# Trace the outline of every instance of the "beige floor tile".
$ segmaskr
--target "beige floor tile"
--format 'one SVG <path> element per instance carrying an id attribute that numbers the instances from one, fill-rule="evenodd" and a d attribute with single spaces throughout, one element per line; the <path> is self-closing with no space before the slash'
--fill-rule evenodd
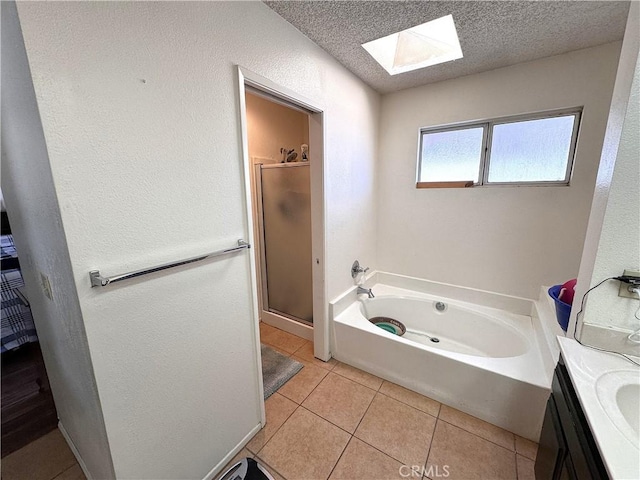
<path id="1" fill-rule="evenodd" d="M 86 477 L 83 472 L 79 464 L 76 464 L 62 473 L 56 476 L 54 480 L 86 480 Z"/>
<path id="2" fill-rule="evenodd" d="M 280 348 L 273 345 L 268 344 L 262 341 L 261 340 L 261 344 L 263 344 L 277 352 L 287 357 L 291 357 L 292 355 L 292 353 L 286 351 Z"/>
<path id="3" fill-rule="evenodd" d="M 466 480 L 516 480 L 515 453 L 498 445 L 441 420 L 438 420 L 435 431 L 427 464 L 427 470 L 433 471 L 437 468 L 442 472 L 446 466 L 449 473 L 449 480 L 461 479 Z"/>
<path id="4" fill-rule="evenodd" d="M 376 391 L 379 389 L 383 381 L 381 378 L 375 376 L 351 366 L 340 362 L 337 362 L 336 366 L 334 367 L 333 372 L 339 374 Z"/>
<path id="5" fill-rule="evenodd" d="M 482 420 L 442 404 L 439 416 L 440 419 L 493 442 L 510 450 L 515 451 L 514 434 Z"/>
<path id="6" fill-rule="evenodd" d="M 355 436 L 399 461 L 407 465 L 424 465 L 429 450 L 436 419 L 429 415 L 382 394 L 377 394 L 355 433 Z"/>
<path id="7" fill-rule="evenodd" d="M 75 464 L 76 460 L 59 430 L 55 429 L 51 432 L 2 459 L 2 480 L 50 480 L 67 470 Z"/>
<path id="8" fill-rule="evenodd" d="M 348 445 L 331 475 L 329 480 L 370 480 L 375 479 L 386 480 L 407 478 L 400 474 L 405 472 L 402 468 L 406 469 L 401 463 L 354 437 L 352 437 Z"/>
<path id="9" fill-rule="evenodd" d="M 535 480 L 536 476 L 535 469 L 535 461 L 532 460 L 521 455 L 516 455 L 516 465 L 518 469 L 518 480 Z"/>
<path id="10" fill-rule="evenodd" d="M 303 408 L 298 408 L 259 453 L 259 457 L 284 477 L 294 480 L 310 479 L 315 480 L 326 480 L 329 476 L 350 439 L 350 435 L 332 424 Z"/>
<path id="11" fill-rule="evenodd" d="M 259 324 L 260 335 L 261 337 L 266 334 L 275 330 L 277 330 L 276 328 L 261 321 Z"/>
<path id="12" fill-rule="evenodd" d="M 528 458 L 524 457 L 520 455 L 516 455 L 517 467 L 517 476 L 518 480 L 535 480 L 535 473 L 534 468 L 535 462 Z"/>
<path id="13" fill-rule="evenodd" d="M 515 435 L 515 442 L 516 452 L 525 457 L 535 461 L 537 454 L 538 448 L 538 444 L 532 441 L 522 437 Z"/>
<path id="14" fill-rule="evenodd" d="M 304 367 L 277 391 L 281 394 L 300 405 L 329 372 L 329 371 L 301 361 Z"/>
<path id="15" fill-rule="evenodd" d="M 226 464 L 218 475 L 219 476 L 221 475 L 243 458 L 248 457 L 253 458 L 253 453 L 248 450 L 247 448 L 244 448 L 239 452 Z"/>
<path id="16" fill-rule="evenodd" d="M 267 345 L 271 348 L 280 353 L 286 356 L 291 356 L 292 353 L 284 350 L 276 346 L 268 344 L 264 339 L 265 337 L 272 336 L 277 334 L 278 329 L 267 324 L 261 321 L 259 325 L 260 327 L 260 339 L 261 343 Z"/>
<path id="17" fill-rule="evenodd" d="M 298 406 L 296 403 L 281 395 L 276 392 L 265 401 L 266 419 L 266 424 L 264 428 L 259 431 L 247 445 L 247 448 L 254 453 L 257 453 L 267 442 L 290 416 Z"/>
<path id="18" fill-rule="evenodd" d="M 265 324 L 266 326 L 261 328 L 261 342 L 277 348 L 291 354 L 300 348 L 306 341 L 306 340 L 284 331 Z"/>
<path id="19" fill-rule="evenodd" d="M 380 388 L 379 392 L 391 397 L 431 415 L 437 418 L 440 408 L 440 403 L 434 400 L 395 384 L 385 380 Z"/>
<path id="20" fill-rule="evenodd" d="M 334 368 L 337 363 L 335 359 L 331 358 L 327 363 L 323 361 L 314 357 L 313 350 L 313 342 L 306 341 L 299 349 L 295 351 L 293 355 L 298 358 L 302 359 L 309 363 L 311 363 L 316 366 L 330 370 Z"/>
<path id="21" fill-rule="evenodd" d="M 329 373 L 309 396 L 305 400 L 302 405 L 313 412 L 350 433 L 354 432 L 376 393 L 375 391 L 337 374 Z"/>

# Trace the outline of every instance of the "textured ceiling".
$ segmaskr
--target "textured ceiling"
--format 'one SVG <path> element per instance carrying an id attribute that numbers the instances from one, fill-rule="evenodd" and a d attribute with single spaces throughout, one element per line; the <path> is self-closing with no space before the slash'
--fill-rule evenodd
<path id="1" fill-rule="evenodd" d="M 344 1 L 264 1 L 268 6 L 334 57 L 365 82 L 380 93 L 384 93 L 475 73 L 619 40 L 623 37 L 629 2 L 606 1 Z M 391 76 L 362 48 L 361 44 L 443 16 L 453 14 L 464 57 L 458 60 L 407 73 Z"/>

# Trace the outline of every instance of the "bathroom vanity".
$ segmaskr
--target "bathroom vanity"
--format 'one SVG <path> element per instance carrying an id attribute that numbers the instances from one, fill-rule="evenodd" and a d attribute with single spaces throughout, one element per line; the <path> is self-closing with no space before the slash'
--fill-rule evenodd
<path id="1" fill-rule="evenodd" d="M 583 347 L 573 340 L 559 337 L 561 356 L 555 371 L 552 386 L 552 393 L 548 401 L 535 468 L 536 479 L 573 479 L 577 480 L 617 478 L 623 479 L 640 478 L 640 458 L 638 424 L 638 412 L 640 408 L 640 368 L 618 356 Z"/>

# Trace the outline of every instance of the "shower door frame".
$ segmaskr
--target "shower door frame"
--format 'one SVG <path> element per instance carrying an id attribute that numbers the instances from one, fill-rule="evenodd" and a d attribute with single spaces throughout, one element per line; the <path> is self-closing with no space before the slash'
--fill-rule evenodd
<path id="1" fill-rule="evenodd" d="M 331 357 L 329 339 L 328 308 L 325 271 L 326 245 L 325 231 L 324 158 L 324 123 L 323 108 L 303 96 L 241 66 L 237 66 L 238 80 L 238 97 L 241 133 L 241 145 L 245 190 L 245 211 L 248 231 L 254 232 L 253 210 L 254 208 L 251 185 L 251 161 L 249 156 L 245 96 L 247 86 L 285 104 L 305 111 L 309 117 L 309 130 L 311 190 L 312 257 L 313 317 L 313 330 L 314 356 L 327 362 Z M 256 342 L 256 347 L 260 358 L 258 283 L 255 255 L 251 255 L 251 273 Z"/>
<path id="2" fill-rule="evenodd" d="M 262 186 L 262 168 L 290 168 L 311 167 L 309 162 L 304 162 L 269 164 L 257 163 L 253 162 L 256 199 L 255 197 L 259 238 L 259 254 L 261 261 L 262 268 L 258 269 L 260 274 L 258 293 L 261 298 L 259 298 L 259 304 L 262 314 L 266 316 L 278 315 L 294 321 L 313 329 L 314 323 L 287 313 L 271 308 L 269 304 L 268 281 L 266 255 L 265 222 L 264 215 Z M 309 337 L 306 336 L 308 329 L 294 329 L 293 333 L 297 334 L 310 340 L 313 340 L 313 331 Z"/>

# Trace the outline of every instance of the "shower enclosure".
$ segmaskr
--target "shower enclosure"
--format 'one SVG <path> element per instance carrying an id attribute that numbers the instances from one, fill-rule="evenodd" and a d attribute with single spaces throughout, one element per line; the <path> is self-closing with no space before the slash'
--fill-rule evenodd
<path id="1" fill-rule="evenodd" d="M 266 311 L 309 325 L 313 324 L 311 228 L 310 168 L 308 163 L 285 163 L 271 165 L 259 164 L 255 166 L 261 256 L 262 308 Z"/>

